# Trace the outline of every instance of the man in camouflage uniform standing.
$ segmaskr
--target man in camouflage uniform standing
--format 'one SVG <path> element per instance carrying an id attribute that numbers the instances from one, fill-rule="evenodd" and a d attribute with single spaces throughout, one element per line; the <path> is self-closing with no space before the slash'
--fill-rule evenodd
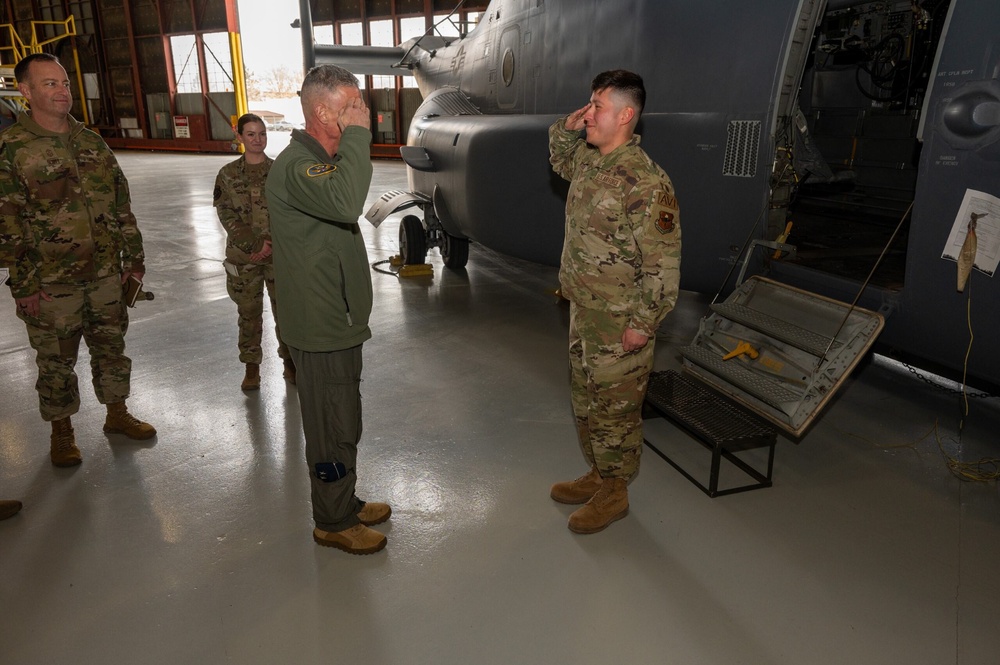
<path id="1" fill-rule="evenodd" d="M 675 306 L 679 285 L 680 241 L 679 210 L 670 178 L 639 146 L 639 136 L 633 134 L 646 99 L 642 77 L 622 69 L 601 73 L 593 80 L 590 104 L 556 122 L 549 130 L 550 161 L 556 173 L 571 182 L 567 200 L 565 238 L 559 275 L 563 295 L 571 301 L 569 348 L 572 404 L 581 448 L 591 470 L 577 480 L 553 484 L 550 497 L 559 502 L 584 505 L 570 516 L 568 526 L 576 533 L 596 533 L 628 513 L 627 483 L 637 472 L 642 445 L 641 408 L 653 362 L 654 336 L 662 319 Z"/>
<path id="2" fill-rule="evenodd" d="M 260 387 L 259 367 L 262 360 L 263 296 L 265 286 L 270 299 L 272 315 L 277 319 L 270 225 L 265 189 L 267 177 L 273 161 L 265 153 L 267 142 L 266 126 L 259 116 L 247 113 L 237 120 L 237 137 L 246 150 L 240 158 L 224 166 L 217 175 L 214 192 L 214 202 L 220 221 L 227 233 L 226 256 L 227 290 L 238 311 L 240 361 L 246 365 L 245 375 L 241 386 L 242 390 L 254 390 Z M 285 379 L 295 384 L 295 368 L 287 348 L 281 339 L 280 330 L 276 323 L 275 331 L 278 342 L 278 355 L 283 359 Z"/>
<path id="3" fill-rule="evenodd" d="M 32 108 L 0 136 L 0 258 L 10 269 L 10 286 L 19 317 L 25 324 L 39 370 L 36 384 L 42 418 L 52 423 L 51 460 L 55 466 L 75 466 L 82 460 L 70 419 L 80 404 L 75 367 L 81 338 L 86 341 L 90 354 L 94 388 L 99 401 L 108 407 L 104 432 L 121 433 L 136 440 L 154 437 L 156 429 L 129 414 L 125 402 L 130 390 L 131 361 L 124 353 L 127 316 L 123 302 L 123 284 L 131 277 L 141 280 L 145 270 L 142 239 L 131 211 L 128 184 L 112 152 L 101 138 L 71 116 L 72 98 L 68 76 L 54 55 L 33 53 L 14 67 L 19 89 Z"/>

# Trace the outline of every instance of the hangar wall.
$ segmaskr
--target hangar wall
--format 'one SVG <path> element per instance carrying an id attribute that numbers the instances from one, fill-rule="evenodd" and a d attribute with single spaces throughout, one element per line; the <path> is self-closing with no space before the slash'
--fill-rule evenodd
<path id="1" fill-rule="evenodd" d="M 232 125 L 236 117 L 248 110 L 237 0 L 0 0 L 0 76 L 8 101 L 17 97 L 11 68 L 19 59 L 32 52 L 49 52 L 59 57 L 74 84 L 74 115 L 99 132 L 112 147 L 209 152 L 235 152 Z M 388 38 L 398 45 L 407 27 L 412 32 L 416 18 L 421 30 L 441 29 L 466 32 L 489 2 L 467 2 L 456 12 L 454 0 L 311 0 L 315 41 L 342 43 L 346 35 L 351 44 L 372 45 Z M 369 104 L 373 110 L 374 156 L 398 156 L 398 145 L 404 142 L 410 118 L 421 101 L 418 90 L 393 77 L 362 77 Z"/>
<path id="2" fill-rule="evenodd" d="M 30 52 L 49 52 L 58 56 L 75 84 L 73 113 L 105 137 L 113 147 L 139 147 L 214 152 L 232 150 L 231 117 L 246 105 L 242 77 L 233 75 L 239 68 L 238 22 L 233 0 L 4 0 L 0 5 L 0 64 L 10 67 Z"/>

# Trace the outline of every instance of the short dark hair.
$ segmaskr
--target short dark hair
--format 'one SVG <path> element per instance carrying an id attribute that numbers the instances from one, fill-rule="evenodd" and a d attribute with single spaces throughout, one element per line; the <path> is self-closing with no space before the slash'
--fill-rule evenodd
<path id="1" fill-rule="evenodd" d="M 637 115 L 641 114 L 646 100 L 646 93 L 641 76 L 627 70 L 620 69 L 606 71 L 599 74 L 594 78 L 591 88 L 592 92 L 597 92 L 607 89 L 611 89 L 626 97 L 636 108 Z"/>
<path id="2" fill-rule="evenodd" d="M 52 54 L 44 53 L 35 53 L 29 55 L 22 59 L 15 65 L 14 72 L 14 77 L 18 83 L 24 82 L 28 79 L 29 71 L 31 64 L 37 61 L 45 61 L 54 62 L 57 64 L 61 64 L 58 58 Z"/>
<path id="3" fill-rule="evenodd" d="M 248 113 L 241 115 L 237 122 L 237 133 L 242 136 L 245 125 L 251 122 L 257 122 L 265 126 L 266 131 L 266 124 L 260 116 L 252 113 Z"/>

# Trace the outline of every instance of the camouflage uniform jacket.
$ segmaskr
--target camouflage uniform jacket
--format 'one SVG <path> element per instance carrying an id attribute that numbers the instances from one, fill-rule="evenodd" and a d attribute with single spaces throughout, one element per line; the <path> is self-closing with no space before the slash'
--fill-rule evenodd
<path id="1" fill-rule="evenodd" d="M 14 298 L 27 297 L 40 291 L 48 284 L 80 284 L 118 274 L 125 268 L 134 272 L 145 272 L 142 238 L 131 210 L 128 183 L 113 154 L 101 137 L 71 117 L 69 134 L 58 134 L 44 129 L 31 118 L 30 113 L 21 112 L 17 122 L 0 134 L 0 263 L 10 266 L 10 287 Z"/>
<path id="2" fill-rule="evenodd" d="M 265 156 L 265 162 L 256 165 L 247 163 L 245 155 L 224 166 L 218 173 L 215 184 L 213 202 L 221 222 L 227 233 L 226 258 L 237 265 L 250 263 L 249 255 L 262 249 L 265 241 L 270 239 L 270 224 L 265 190 L 266 180 L 273 161 Z M 271 263 L 270 257 L 262 263 Z"/>
<path id="3" fill-rule="evenodd" d="M 373 171 L 370 156 L 371 133 L 362 127 L 348 126 L 343 130 L 337 155 L 331 157 L 313 137 L 301 130 L 293 130 L 290 143 L 275 160 L 267 180 L 267 195 L 270 207 L 277 300 L 281 304 L 277 314 L 283 342 L 306 352 L 327 352 L 345 350 L 361 344 L 370 338 L 369 318 L 373 302 L 372 280 L 364 239 L 358 224 L 370 185 Z"/>
<path id="4" fill-rule="evenodd" d="M 567 198 L 565 235 L 559 277 L 563 294 L 580 307 L 630 315 L 629 327 L 652 338 L 662 319 L 675 305 L 678 294 L 681 240 L 679 210 L 671 181 L 664 171 L 640 148 L 638 135 L 605 156 L 585 142 L 582 132 L 566 130 L 564 117 L 549 129 L 550 160 L 556 173 L 571 183 Z"/>

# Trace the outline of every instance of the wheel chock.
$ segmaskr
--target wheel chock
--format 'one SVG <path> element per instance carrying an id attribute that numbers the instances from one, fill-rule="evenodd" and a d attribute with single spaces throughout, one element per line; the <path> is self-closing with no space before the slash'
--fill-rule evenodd
<path id="1" fill-rule="evenodd" d="M 410 264 L 401 266 L 398 274 L 403 277 L 428 276 L 433 276 L 433 265 L 424 263 L 426 264 Z"/>

